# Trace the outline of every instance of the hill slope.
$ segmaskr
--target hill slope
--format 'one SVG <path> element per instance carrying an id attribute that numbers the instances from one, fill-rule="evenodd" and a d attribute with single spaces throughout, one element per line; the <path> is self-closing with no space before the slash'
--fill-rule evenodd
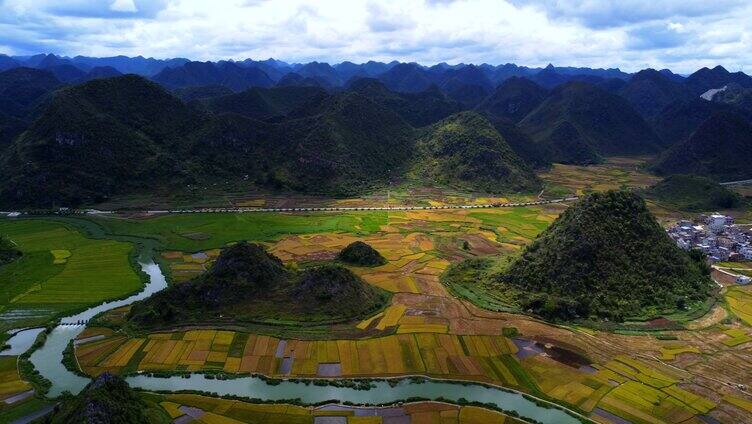
<path id="1" fill-rule="evenodd" d="M 170 423 L 171 419 L 163 411 L 159 406 L 144 400 L 135 393 L 122 378 L 109 373 L 104 373 L 88 384 L 80 394 L 66 400 L 50 415 L 41 419 L 41 423 L 56 424 L 80 424 L 103 423 L 121 424 L 132 423 Z"/>
<path id="2" fill-rule="evenodd" d="M 179 101 L 157 85 L 135 76 L 124 76 L 110 79 L 100 79 L 58 91 L 37 120 L 8 148 L 0 174 L 5 178 L 0 185 L 0 199 L 11 204 L 74 204 L 91 199 L 100 201 L 112 195 L 143 187 L 150 182 L 168 180 L 181 173 L 174 155 L 180 150 L 180 137 L 202 121 Z"/>
<path id="3" fill-rule="evenodd" d="M 712 69 L 705 67 L 690 75 L 685 81 L 686 86 L 690 89 L 693 95 L 699 96 L 711 89 L 719 89 L 729 84 L 734 83 L 746 88 L 752 88 L 752 78 L 742 72 L 731 73 L 721 66 L 717 66 Z"/>
<path id="4" fill-rule="evenodd" d="M 188 62 L 181 66 L 173 68 L 167 67 L 153 77 L 153 80 L 171 89 L 183 87 L 194 86 L 221 85 L 237 92 L 253 87 L 272 87 L 274 83 L 265 72 L 255 67 L 244 67 L 228 62 L 213 63 L 209 62 Z"/>
<path id="5" fill-rule="evenodd" d="M 423 130 L 416 143 L 417 156 L 413 171 L 418 177 L 432 180 L 442 184 L 458 186 L 491 192 L 516 191 L 529 191 L 539 187 L 540 182 L 525 162 L 518 157 L 487 119 L 474 112 L 463 112 L 451 116 Z"/>
<path id="6" fill-rule="evenodd" d="M 655 116 L 671 103 L 676 101 L 689 100 L 691 97 L 690 91 L 682 84 L 672 80 L 667 76 L 653 69 L 647 69 L 641 71 L 636 74 L 628 81 L 627 85 L 620 90 L 619 94 L 626 99 L 643 117 L 648 118 Z"/>
<path id="7" fill-rule="evenodd" d="M 676 145 L 664 153 L 654 166 L 655 171 L 664 175 L 680 173 L 701 175 L 720 181 L 731 181 L 748 179 L 752 178 L 752 125 L 740 115 L 733 113 L 724 112 L 715 114 L 705 121 L 692 135 L 689 139 Z"/>
<path id="8" fill-rule="evenodd" d="M 643 200 L 637 195 L 622 190 L 589 195 L 567 210 L 522 253 L 499 277 L 499 281 L 523 291 L 522 306 L 548 318 L 570 319 L 576 317 L 594 316 L 615 319 L 642 314 L 653 315 L 663 310 L 669 311 L 682 308 L 693 301 L 704 300 L 708 294 L 711 284 L 700 263 L 678 248 L 647 209 Z"/>
<path id="9" fill-rule="evenodd" d="M 670 175 L 664 180 L 647 189 L 644 193 L 647 198 L 657 201 L 663 204 L 687 211 L 698 212 L 705 212 L 723 209 L 730 209 L 739 206 L 742 202 L 741 196 L 712 180 L 704 177 L 689 175 Z"/>
<path id="10" fill-rule="evenodd" d="M 651 121 L 653 127 L 658 135 L 663 147 L 670 147 L 678 143 L 686 141 L 689 137 L 698 127 L 715 113 L 724 112 L 734 112 L 735 108 L 733 106 L 717 102 L 712 102 L 704 100 L 698 97 L 687 101 L 680 101 L 674 102 L 667 106 L 656 116 Z"/>
<path id="11" fill-rule="evenodd" d="M 315 87 L 285 86 L 281 87 L 267 88 L 254 87 L 239 93 L 206 99 L 200 102 L 207 110 L 216 113 L 235 113 L 256 119 L 268 119 L 273 117 L 282 116 L 311 102 L 319 101 L 328 96 L 323 89 Z"/>
<path id="12" fill-rule="evenodd" d="M 506 80 L 496 88 L 494 92 L 480 104 L 475 109 L 498 118 L 506 118 L 516 123 L 520 121 L 539 105 L 544 100 L 548 93 L 544 88 L 525 78 L 515 77 Z"/>
<path id="13" fill-rule="evenodd" d="M 191 281 L 170 287 L 133 306 L 129 316 L 130 321 L 140 327 L 167 326 L 177 324 L 184 325 L 193 322 L 220 321 L 226 316 L 234 322 L 284 321 L 295 322 L 323 322 L 347 320 L 361 318 L 378 310 L 386 304 L 388 294 L 364 282 L 349 270 L 338 265 L 325 265 L 297 272 L 286 269 L 278 258 L 269 254 L 259 245 L 240 242 L 223 250 L 212 268 L 204 274 Z"/>
<path id="14" fill-rule="evenodd" d="M 359 78 L 350 83 L 349 90 L 356 92 L 393 111 L 414 127 L 422 127 L 436 122 L 462 110 L 461 104 L 446 97 L 437 87 L 433 86 L 421 92 L 411 93 L 399 93 L 391 91 L 378 80 L 370 78 Z"/>
<path id="15" fill-rule="evenodd" d="M 557 87 L 547 99 L 520 123 L 520 127 L 531 135 L 534 141 L 552 147 L 552 160 L 556 162 L 572 162 L 571 158 L 562 156 L 559 152 L 566 152 L 569 147 L 554 148 L 564 141 L 568 144 L 575 143 L 584 151 L 588 148 L 598 155 L 606 156 L 619 155 L 636 155 L 654 153 L 658 151 L 658 140 L 652 130 L 639 114 L 621 97 L 606 92 L 590 84 L 575 82 Z M 590 163 L 598 160 L 598 157 L 578 155 L 579 160 L 573 163 Z M 566 137 L 560 136 L 565 129 Z M 566 122 L 569 126 L 561 127 Z"/>
<path id="16" fill-rule="evenodd" d="M 503 118 L 487 117 L 494 127 L 509 145 L 515 153 L 534 169 L 541 169 L 551 167 L 551 162 L 548 154 L 542 146 L 533 142 L 531 138 L 518 127 L 513 121 Z"/>
<path id="17" fill-rule="evenodd" d="M 377 266 L 386 264 L 387 260 L 377 251 L 369 245 L 361 241 L 357 241 L 350 244 L 340 251 L 337 257 L 339 260 L 357 266 Z"/>
<path id="18" fill-rule="evenodd" d="M 18 118 L 22 118 L 27 115 L 43 96 L 64 85 L 50 72 L 36 69 L 26 68 L 15 68 L 10 70 L 0 73 L 0 113 Z"/>

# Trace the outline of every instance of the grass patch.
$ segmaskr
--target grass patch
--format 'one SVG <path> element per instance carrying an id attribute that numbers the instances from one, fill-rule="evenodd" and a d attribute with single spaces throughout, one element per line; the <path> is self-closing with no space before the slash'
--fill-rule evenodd
<path id="1" fill-rule="evenodd" d="M 133 251 L 133 244 L 107 240 L 95 240 L 84 237 L 81 233 L 60 223 L 41 220 L 1 220 L 0 231 L 14 241 L 23 254 L 20 259 L 0 268 L 0 279 L 3 283 L 0 289 L 0 306 L 3 320 L 0 328 L 6 328 L 43 323 L 56 315 L 77 310 L 83 307 L 100 303 L 106 300 L 121 297 L 139 289 L 142 284 L 141 278 L 131 266 L 130 257 Z"/>
<path id="2" fill-rule="evenodd" d="M 164 249 L 191 252 L 221 247 L 229 243 L 242 240 L 265 241 L 272 241 L 289 234 L 305 234 L 331 232 L 348 232 L 366 236 L 379 230 L 381 226 L 387 224 L 387 213 L 382 211 L 369 211 L 371 212 L 292 214 L 270 213 L 225 214 L 206 214 L 202 213 L 169 215 L 140 220 L 126 219 L 96 218 L 92 220 L 106 229 L 107 233 L 157 239 Z"/>

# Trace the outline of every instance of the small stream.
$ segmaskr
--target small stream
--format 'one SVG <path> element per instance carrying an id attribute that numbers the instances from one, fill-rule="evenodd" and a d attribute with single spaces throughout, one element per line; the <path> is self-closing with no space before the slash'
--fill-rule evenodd
<path id="1" fill-rule="evenodd" d="M 393 387 L 383 381 L 374 381 L 375 388 L 367 390 L 329 386 L 317 386 L 300 382 L 285 381 L 279 384 L 269 384 L 263 379 L 256 377 L 243 377 L 226 380 L 207 379 L 203 374 L 193 374 L 188 378 L 175 376 L 167 378 L 140 375 L 128 377 L 127 381 L 131 386 L 148 390 L 164 390 L 168 391 L 191 390 L 269 400 L 299 399 L 305 403 L 311 404 L 334 400 L 359 404 L 393 404 L 412 397 L 435 399 L 441 398 L 455 402 L 462 398 L 471 401 L 493 404 L 502 409 L 516 412 L 525 417 L 549 424 L 576 424 L 581 421 L 561 409 L 541 407 L 519 394 L 474 383 L 460 384 L 430 380 L 421 382 L 406 379 Z M 45 344 L 31 354 L 30 359 L 40 374 L 52 383 L 49 393 L 49 397 L 57 397 L 65 391 L 78 394 L 90 381 L 67 370 L 61 363 L 63 352 L 69 343 L 85 329 L 84 323 L 99 313 L 144 299 L 167 287 L 166 280 L 158 265 L 152 262 L 140 263 L 143 271 L 149 275 L 149 282 L 141 292 L 127 298 L 102 304 L 75 315 L 63 318 L 47 337 Z M 18 349 L 23 348 L 18 339 Z"/>

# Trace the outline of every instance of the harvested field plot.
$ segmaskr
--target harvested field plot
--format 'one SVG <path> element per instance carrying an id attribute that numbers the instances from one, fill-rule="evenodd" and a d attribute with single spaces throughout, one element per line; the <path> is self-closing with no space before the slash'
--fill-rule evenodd
<path id="1" fill-rule="evenodd" d="M 85 373 L 93 375 L 106 371 L 120 372 L 169 370 L 180 371 L 220 370 L 231 373 L 251 373 L 272 376 L 340 376 L 345 377 L 422 374 L 458 379 L 493 382 L 511 386 L 525 388 L 516 373 L 523 372 L 512 356 L 516 351 L 516 346 L 508 338 L 501 336 L 458 336 L 446 334 L 446 326 L 435 328 L 441 332 L 432 332 L 433 327 L 423 327 L 414 332 L 404 329 L 401 334 L 364 340 L 284 340 L 264 335 L 208 330 L 193 330 L 182 333 L 156 333 L 144 338 L 128 339 L 118 334 L 78 346 L 75 352 Z"/>
<path id="2" fill-rule="evenodd" d="M 349 424 L 380 424 L 384 422 L 426 424 L 434 423 L 449 424 L 515 424 L 523 422 L 498 412 L 471 406 L 458 406 L 432 402 L 410 403 L 393 407 L 382 408 L 354 407 L 334 405 L 328 405 L 317 407 L 304 407 L 282 404 L 254 404 L 246 402 L 188 394 L 177 394 L 157 395 L 149 394 L 148 397 L 158 396 L 159 404 L 172 419 L 185 415 L 182 407 L 186 406 L 200 410 L 203 414 L 196 422 L 209 424 L 258 423 L 313 424 L 316 417 L 321 423 L 325 417 L 337 417 Z"/>
<path id="3" fill-rule="evenodd" d="M 610 157 L 602 164 L 598 165 L 584 166 L 554 164 L 551 170 L 540 174 L 540 178 L 550 185 L 564 187 L 579 195 L 594 191 L 602 191 L 624 187 L 649 187 L 661 179 L 649 174 L 640 168 L 651 158 L 628 158 Z"/>

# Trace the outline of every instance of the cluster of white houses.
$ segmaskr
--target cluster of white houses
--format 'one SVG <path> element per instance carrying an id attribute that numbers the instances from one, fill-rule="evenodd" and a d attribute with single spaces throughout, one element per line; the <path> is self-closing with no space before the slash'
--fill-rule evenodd
<path id="1" fill-rule="evenodd" d="M 708 259 L 712 262 L 731 261 L 752 261 L 752 228 L 735 225 L 732 217 L 719 214 L 710 215 L 700 215 L 693 221 L 683 220 L 667 230 L 668 234 L 677 244 L 681 248 L 687 250 L 695 249 L 700 250 L 707 255 Z"/>

